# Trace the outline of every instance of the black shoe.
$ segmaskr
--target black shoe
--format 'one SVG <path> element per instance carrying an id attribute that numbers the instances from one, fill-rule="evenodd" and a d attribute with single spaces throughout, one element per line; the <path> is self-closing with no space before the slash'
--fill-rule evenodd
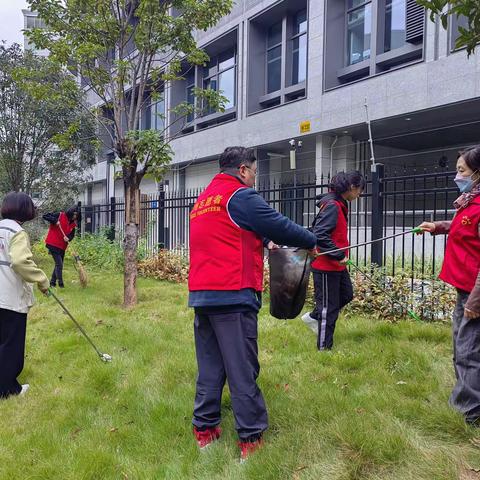
<path id="1" fill-rule="evenodd" d="M 50 287 L 55 288 L 56 288 L 56 283 L 54 283 L 50 282 Z"/>
<path id="2" fill-rule="evenodd" d="M 58 284 L 59 288 L 65 288 L 63 283 L 60 283 Z"/>

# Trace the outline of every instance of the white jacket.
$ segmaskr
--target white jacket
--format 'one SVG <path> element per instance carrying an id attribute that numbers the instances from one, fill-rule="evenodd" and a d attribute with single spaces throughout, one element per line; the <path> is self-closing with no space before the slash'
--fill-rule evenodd
<path id="1" fill-rule="evenodd" d="M 20 313 L 27 313 L 34 302 L 33 288 L 30 282 L 34 282 L 46 287 L 48 286 L 48 279 L 44 273 L 39 269 L 33 261 L 29 243 L 28 236 L 22 227 L 16 222 L 12 220 L 0 220 L 0 308 L 14 311 Z M 17 245 L 17 255 L 13 259 L 11 253 L 13 239 Z"/>

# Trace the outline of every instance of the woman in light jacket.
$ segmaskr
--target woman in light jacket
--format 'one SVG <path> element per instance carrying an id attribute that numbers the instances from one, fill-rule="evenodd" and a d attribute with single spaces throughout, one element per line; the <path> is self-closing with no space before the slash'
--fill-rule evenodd
<path id="1" fill-rule="evenodd" d="M 467 423 L 479 426 L 480 414 L 480 145 L 460 152 L 457 161 L 457 173 L 455 181 L 462 195 L 454 202 L 456 213 L 452 221 L 436 222 L 425 222 L 420 225 L 421 231 L 433 234 L 449 234 L 441 272 L 439 277 L 445 282 L 455 287 L 457 291 L 457 301 L 453 316 L 453 356 L 456 379 L 456 383 L 450 398 L 450 404 L 463 414 Z"/>
<path id="2" fill-rule="evenodd" d="M 24 394 L 29 388 L 28 384 L 22 385 L 18 382 L 17 378 L 23 370 L 27 314 L 34 301 L 33 288 L 31 284 L 36 283 L 42 293 L 48 293 L 49 283 L 47 276 L 34 262 L 28 235 L 22 227 L 23 223 L 33 219 L 36 213 L 33 202 L 29 196 L 23 193 L 10 192 L 4 199 L 1 207 L 0 236 L 0 398 L 5 398 L 12 395 Z"/>

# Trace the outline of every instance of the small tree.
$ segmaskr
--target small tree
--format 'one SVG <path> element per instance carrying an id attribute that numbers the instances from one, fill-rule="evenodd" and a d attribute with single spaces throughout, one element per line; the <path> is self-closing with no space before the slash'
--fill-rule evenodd
<path id="1" fill-rule="evenodd" d="M 95 161 L 95 150 L 97 142 L 95 135 L 95 125 L 90 116 L 85 114 L 81 107 L 83 93 L 72 79 L 71 75 L 61 71 L 47 59 L 34 56 L 29 52 L 23 53 L 19 45 L 15 44 L 8 48 L 0 44 L 0 193 L 11 191 L 22 191 L 29 194 L 40 193 L 49 203 L 64 206 L 66 202 L 74 200 L 81 184 L 86 180 L 85 169 Z"/>
<path id="2" fill-rule="evenodd" d="M 211 107 L 221 110 L 225 100 L 219 93 L 212 90 L 194 89 L 197 104 L 179 103 L 168 116 L 160 114 L 167 123 L 162 131 L 140 129 L 141 115 L 148 103 L 162 98 L 164 90 L 183 78 L 186 65 L 202 65 L 209 59 L 197 46 L 193 32 L 213 27 L 221 17 L 229 13 L 233 0 L 69 0 L 62 2 L 55 0 L 29 0 L 30 7 L 38 12 L 47 25 L 45 30 L 34 29 L 29 34 L 34 44 L 51 52 L 51 58 L 62 65 L 76 64 L 101 106 L 96 113 L 104 131 L 111 135 L 113 148 L 121 168 L 124 186 L 126 223 L 125 240 L 124 305 L 128 307 L 136 304 L 137 253 L 140 200 L 140 182 L 147 173 L 161 180 L 172 157 L 170 144 L 173 139 L 170 128 L 173 122 L 179 122 L 206 103 Z"/>
<path id="3" fill-rule="evenodd" d="M 468 56 L 472 54 L 480 43 L 480 4 L 479 0 L 417 0 L 417 3 L 430 10 L 431 14 L 430 16 L 432 21 L 435 21 L 435 15 L 439 15 L 444 28 L 447 28 L 449 16 L 464 16 L 467 20 L 468 28 L 459 27 L 459 36 L 456 42 L 456 48 L 462 48 L 466 47 Z"/>

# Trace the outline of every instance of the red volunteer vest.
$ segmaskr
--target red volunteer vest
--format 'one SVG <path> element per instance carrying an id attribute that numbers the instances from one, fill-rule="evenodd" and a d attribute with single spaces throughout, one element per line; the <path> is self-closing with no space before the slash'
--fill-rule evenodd
<path id="1" fill-rule="evenodd" d="M 45 241 L 46 244 L 65 250 L 67 249 L 68 244 L 64 241 L 62 232 L 59 227 L 55 224 L 50 224 L 48 232 Z M 64 212 L 60 212 L 59 219 L 60 224 L 63 231 L 67 236 L 71 233 L 76 226 L 76 222 L 70 223 L 67 216 Z"/>
<path id="2" fill-rule="evenodd" d="M 476 279 L 480 270 L 480 240 L 479 235 L 480 213 L 480 196 L 475 198 L 471 204 L 465 208 L 458 211 L 453 220 L 450 229 L 447 242 L 444 260 L 439 277 L 445 282 L 457 288 L 470 293 L 474 287 Z"/>
<path id="3" fill-rule="evenodd" d="M 190 214 L 190 256 L 189 291 L 206 290 L 238 290 L 246 288 L 251 288 L 257 291 L 263 291 L 263 240 L 259 235 L 241 228 L 235 224 L 229 215 L 227 207 L 230 199 L 234 193 L 243 188 L 247 188 L 236 178 L 227 174 L 217 174 L 202 194 L 198 198 Z"/>
<path id="4" fill-rule="evenodd" d="M 332 203 L 336 205 L 338 212 L 337 224 L 331 235 L 333 243 L 339 248 L 341 248 L 349 246 L 348 235 L 348 227 L 347 218 L 348 212 L 346 206 L 341 201 L 335 200 L 331 200 L 322 205 L 321 209 Z M 313 269 L 325 271 L 341 271 L 346 269 L 346 266 L 339 264 L 338 260 L 333 259 L 327 255 L 317 257 L 312 263 L 311 266 Z M 348 255 L 348 250 L 343 251 L 347 257 Z"/>

